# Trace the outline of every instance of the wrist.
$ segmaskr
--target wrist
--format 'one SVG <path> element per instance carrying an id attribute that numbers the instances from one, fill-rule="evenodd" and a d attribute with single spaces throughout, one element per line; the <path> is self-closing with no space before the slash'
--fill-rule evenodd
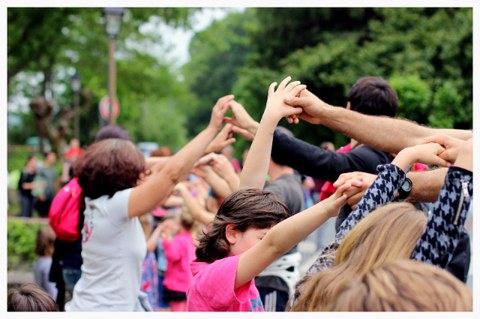
<path id="1" fill-rule="evenodd" d="M 246 128 L 248 132 L 249 131 L 254 137 L 257 131 L 258 131 L 259 123 L 253 120 L 252 121 Z"/>

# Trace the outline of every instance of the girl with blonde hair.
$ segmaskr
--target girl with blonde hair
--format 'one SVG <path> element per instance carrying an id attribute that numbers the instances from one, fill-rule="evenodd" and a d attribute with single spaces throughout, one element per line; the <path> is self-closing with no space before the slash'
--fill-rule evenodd
<path id="1" fill-rule="evenodd" d="M 417 261 L 405 260 L 396 260 L 366 273 L 343 289 L 339 295 L 325 310 L 329 311 L 472 311 L 472 291 L 465 284 L 443 269 Z"/>
<path id="2" fill-rule="evenodd" d="M 306 281 L 303 292 L 300 296 L 292 309 L 294 311 L 318 311 L 337 295 L 338 291 L 351 281 L 353 277 L 365 274 L 372 269 L 387 262 L 399 259 L 408 259 L 422 234 L 427 223 L 427 218 L 423 212 L 418 210 L 410 203 L 395 203 L 378 209 L 367 216 L 348 233 L 340 245 L 335 258 L 334 267 L 326 271 L 314 274 Z"/>
<path id="3" fill-rule="evenodd" d="M 319 260 L 320 264 L 314 264 L 305 277 L 297 286 L 295 294 L 290 303 L 292 310 L 302 311 L 309 310 L 320 310 L 335 297 L 337 292 L 345 283 L 345 278 L 351 278 L 355 275 L 360 275 L 394 257 L 392 253 L 398 253 L 397 258 L 410 258 L 445 267 L 448 263 L 457 244 L 471 203 L 473 186 L 472 179 L 472 139 L 465 141 L 449 139 L 444 147 L 436 143 L 422 144 L 402 150 L 391 164 L 379 165 L 379 175 L 355 209 L 342 224 L 336 235 L 334 246 L 340 244 L 333 268 L 327 271 L 333 259 L 332 248 L 327 257 Z M 373 210 L 383 204 L 392 201 L 397 191 L 404 182 L 408 165 L 414 162 L 421 162 L 443 166 L 449 164 L 439 155 L 445 152 L 452 153 L 455 149 L 454 165 L 450 166 L 443 188 L 422 231 L 415 237 L 406 238 L 404 234 L 414 230 L 411 224 L 404 224 L 396 227 L 392 224 L 388 227 L 384 226 L 383 236 L 368 234 L 365 223 L 359 222 Z M 361 249 L 353 245 L 356 240 L 360 246 L 365 239 L 371 241 L 371 245 Z M 386 205 L 382 210 L 395 210 L 395 205 Z M 410 206 L 412 213 L 418 213 L 414 207 Z M 360 232 L 366 232 L 361 237 L 355 238 Z M 325 270 L 325 274 L 314 274 Z M 352 249 L 343 249 L 349 245 Z M 350 235 L 358 226 L 360 228 Z M 385 249 L 391 245 L 393 249 Z M 406 243 L 413 243 L 412 247 Z M 328 287 L 323 291 L 321 287 Z"/>

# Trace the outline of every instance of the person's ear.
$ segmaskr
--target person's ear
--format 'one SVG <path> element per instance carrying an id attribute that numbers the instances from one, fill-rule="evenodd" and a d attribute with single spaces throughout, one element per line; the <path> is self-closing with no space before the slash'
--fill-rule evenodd
<path id="1" fill-rule="evenodd" d="M 229 245 L 233 245 L 235 244 L 237 240 L 238 230 L 235 229 L 235 225 L 231 224 L 228 224 L 226 227 L 225 232 L 227 241 L 231 244 Z"/>

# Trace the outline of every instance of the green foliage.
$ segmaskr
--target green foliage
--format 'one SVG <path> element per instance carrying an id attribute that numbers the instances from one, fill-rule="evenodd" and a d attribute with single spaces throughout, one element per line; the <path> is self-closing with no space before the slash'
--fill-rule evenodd
<path id="1" fill-rule="evenodd" d="M 8 269 L 16 269 L 21 266 L 27 264 L 25 265 L 31 266 L 36 257 L 34 250 L 37 231 L 42 225 L 42 223 L 25 222 L 20 220 L 9 220 L 7 223 L 7 251 Z"/>
<path id="2" fill-rule="evenodd" d="M 396 91 L 399 99 L 398 102 L 398 116 L 416 121 L 416 122 L 425 123 L 428 116 L 431 111 L 431 104 L 432 92 L 430 86 L 417 75 L 400 76 L 396 75 L 389 79 L 389 82 Z"/>
<path id="3" fill-rule="evenodd" d="M 317 20 L 309 22 L 305 10 L 256 9 L 262 27 L 253 37 L 263 39 L 255 43 L 256 49 L 254 62 L 262 61 L 258 56 L 275 61 L 260 68 L 266 76 L 269 70 L 276 74 L 275 81 L 282 79 L 284 75 L 290 75 L 306 84 L 308 89 L 327 102 L 335 105 L 344 106 L 347 102 L 345 98 L 350 88 L 358 78 L 369 75 L 381 76 L 388 80 L 397 91 L 400 99 L 399 115 L 428 125 L 440 127 L 472 128 L 472 10 L 468 8 L 387 8 L 365 9 L 347 8 L 340 10 L 326 8 L 310 9 Z M 317 143 L 328 138 L 336 141 L 337 147 L 342 140 L 307 124 L 300 124 L 295 132 L 299 138 Z M 236 85 L 235 95 L 247 96 L 251 100 L 265 101 L 263 90 Z M 238 83 L 258 81 L 258 77 L 251 77 L 260 66 L 251 62 L 243 67 Z M 262 114 L 263 103 L 254 103 L 253 114 Z M 288 13 L 289 32 L 281 31 L 286 19 L 282 19 Z M 311 29 L 303 28 L 310 23 L 315 23 L 320 27 Z M 303 42 L 294 37 L 302 33 Z M 305 34 L 310 36 L 303 40 Z"/>
<path id="4" fill-rule="evenodd" d="M 244 13 L 232 13 L 223 20 L 214 22 L 209 28 L 196 34 L 191 42 L 189 50 L 191 61 L 182 69 L 188 89 L 196 96 L 191 109 L 195 110 L 191 115 L 191 119 L 195 119 L 189 127 L 189 133 L 193 135 L 199 132 L 209 120 L 211 109 L 217 100 L 222 96 L 232 93 L 232 88 L 238 77 L 238 68 L 246 63 L 245 59 L 251 51 L 251 42 L 248 33 L 253 27 L 254 15 L 248 10 Z"/>
<path id="5" fill-rule="evenodd" d="M 46 77 L 51 74 L 52 87 L 56 88 L 54 97 L 59 109 L 70 108 L 73 100 L 70 78 L 76 70 L 81 74 L 83 92 L 90 97 L 88 104 L 80 113 L 81 144 L 90 144 L 98 128 L 98 104 L 102 97 L 107 95 L 108 79 L 108 40 L 103 31 L 102 8 L 71 8 L 67 9 L 49 8 L 8 8 L 8 44 L 9 94 L 23 94 L 28 98 L 42 95 L 45 89 Z M 139 120 L 140 114 L 135 105 L 158 100 L 178 100 L 180 104 L 189 100 L 189 95 L 167 61 L 157 58 L 149 48 L 163 43 L 159 32 L 145 32 L 141 27 L 148 21 L 158 26 L 162 22 L 178 27 L 188 28 L 191 14 L 201 9 L 196 8 L 126 8 L 121 31 L 116 43 L 117 75 L 117 97 L 121 105 L 121 113 L 117 124 Z M 146 125 L 138 126 L 131 136 L 135 140 L 155 129 L 155 123 L 150 122 Z M 37 83 L 28 80 L 34 77 L 39 79 Z M 55 115 L 52 119 L 52 125 L 58 119 Z"/>

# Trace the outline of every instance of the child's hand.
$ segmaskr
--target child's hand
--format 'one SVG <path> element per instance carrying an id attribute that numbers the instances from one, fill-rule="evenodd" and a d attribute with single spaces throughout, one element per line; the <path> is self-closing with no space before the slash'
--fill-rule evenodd
<path id="1" fill-rule="evenodd" d="M 288 83 L 292 78 L 289 76 L 283 80 L 282 80 L 275 92 L 275 88 L 277 84 L 276 81 L 269 86 L 267 103 L 264 115 L 270 117 L 278 122 L 281 118 L 286 117 L 291 117 L 300 114 L 303 109 L 292 107 L 284 103 L 284 99 L 287 97 L 293 97 L 297 95 L 300 91 L 305 89 L 307 87 L 299 82 L 301 81 L 296 81 Z"/>
<path id="2" fill-rule="evenodd" d="M 329 217 L 333 217 L 337 216 L 340 210 L 345 204 L 347 200 L 347 196 L 345 193 L 352 185 L 356 187 L 361 186 L 361 182 L 355 179 L 347 182 L 341 186 L 337 188 L 336 192 L 328 198 L 323 200 L 319 204 L 323 205 L 325 210 L 326 210 Z"/>
<path id="3" fill-rule="evenodd" d="M 223 128 L 210 143 L 207 147 L 205 151 L 206 153 L 215 152 L 220 152 L 226 147 L 232 144 L 237 140 L 232 136 L 233 134 L 232 124 L 226 124 Z"/>
<path id="4" fill-rule="evenodd" d="M 403 170 L 406 171 L 409 165 L 415 162 L 421 162 L 421 163 L 439 166 L 447 166 L 450 164 L 438 155 L 445 151 L 444 147 L 437 143 L 428 143 L 426 144 L 421 144 L 403 149 L 395 158 L 392 162 Z"/>
<path id="5" fill-rule="evenodd" d="M 431 136 L 424 139 L 422 143 L 429 143 L 433 142 L 442 145 L 446 150 L 438 155 L 443 159 L 451 163 L 454 163 L 458 155 L 460 149 L 463 145 L 465 141 L 445 135 L 440 135 L 438 136 Z"/>
<path id="6" fill-rule="evenodd" d="M 348 182 L 352 181 L 352 187 L 348 188 L 344 193 L 347 197 L 347 204 L 351 206 L 353 210 L 354 209 L 366 191 L 373 183 L 376 179 L 377 175 L 356 171 L 357 172 L 342 173 L 334 183 L 333 186 L 338 188 Z M 353 180 L 359 181 L 362 185 L 358 186 L 357 182 L 353 182 Z"/>

